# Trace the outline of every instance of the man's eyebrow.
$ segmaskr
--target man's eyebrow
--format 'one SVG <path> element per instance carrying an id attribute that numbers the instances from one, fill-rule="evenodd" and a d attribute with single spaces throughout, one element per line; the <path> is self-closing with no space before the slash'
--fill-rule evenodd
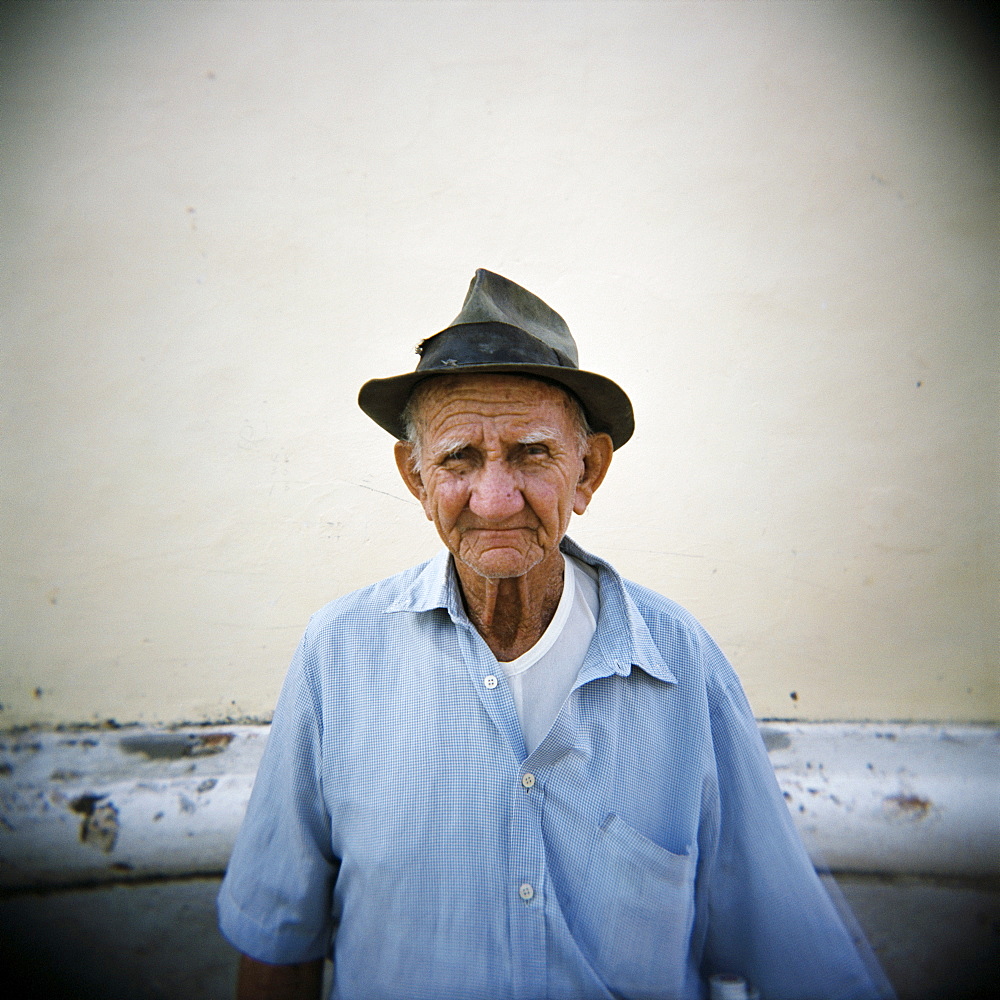
<path id="1" fill-rule="evenodd" d="M 528 445 L 538 443 L 545 443 L 559 439 L 560 435 L 558 431 L 549 427 L 539 427 L 532 430 L 520 437 L 518 443 L 521 445 Z"/>
<path id="2" fill-rule="evenodd" d="M 466 438 L 455 437 L 436 443 L 433 449 L 433 456 L 435 460 L 439 460 L 453 453 L 469 447 L 470 441 Z"/>
<path id="3" fill-rule="evenodd" d="M 432 453 L 432 460 L 439 461 L 454 453 L 471 446 L 470 439 L 458 436 L 435 443 Z M 548 443 L 559 439 L 559 431 L 551 427 L 541 426 L 528 431 L 518 438 L 517 446 L 525 446 L 538 443 Z"/>

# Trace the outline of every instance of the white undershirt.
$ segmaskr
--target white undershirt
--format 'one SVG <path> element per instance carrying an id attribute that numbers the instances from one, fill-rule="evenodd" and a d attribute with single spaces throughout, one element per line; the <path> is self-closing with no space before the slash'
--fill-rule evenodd
<path id="1" fill-rule="evenodd" d="M 528 754 L 534 751 L 548 732 L 572 689 L 596 628 L 599 611 L 599 595 L 596 570 L 564 554 L 563 590 L 553 619 L 536 644 L 515 660 L 500 663 L 512 692 Z"/>

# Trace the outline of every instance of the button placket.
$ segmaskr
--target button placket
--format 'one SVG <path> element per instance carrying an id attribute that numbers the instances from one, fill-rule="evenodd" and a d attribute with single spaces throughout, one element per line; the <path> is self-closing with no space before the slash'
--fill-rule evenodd
<path id="1" fill-rule="evenodd" d="M 519 769 L 510 774 L 507 790 L 510 808 L 510 847 L 506 869 L 508 906 L 513 907 L 510 916 L 511 952 L 516 957 L 512 971 L 511 995 L 522 998 L 538 996 L 538 983 L 546 978 L 546 853 L 541 821 L 544 809 L 544 782 L 541 775 L 528 770 L 527 758 L 523 758 Z"/>
<path id="2" fill-rule="evenodd" d="M 464 627 L 458 630 L 459 651 L 468 672 L 468 679 L 481 706 L 498 732 L 502 734 L 509 747 L 511 763 L 516 768 L 524 757 L 523 738 L 519 726 L 513 698 L 498 669 L 498 663 L 474 628 L 465 621 Z"/>

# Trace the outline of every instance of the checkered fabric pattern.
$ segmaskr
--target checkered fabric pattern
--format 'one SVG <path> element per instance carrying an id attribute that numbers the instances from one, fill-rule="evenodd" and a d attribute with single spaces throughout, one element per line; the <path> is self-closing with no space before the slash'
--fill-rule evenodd
<path id="1" fill-rule="evenodd" d="M 467 618 L 448 554 L 331 603 L 312 618 L 286 678 L 246 817 L 219 897 L 220 926 L 235 947 L 262 962 L 292 963 L 331 954 L 335 970 L 332 996 L 344 1000 L 566 1000 L 701 997 L 713 972 L 739 973 L 759 989 L 764 1000 L 874 997 L 884 995 L 825 893 L 795 832 L 739 682 L 720 650 L 693 617 L 671 601 L 632 583 L 566 539 L 562 548 L 599 570 L 599 624 L 571 695 L 541 745 L 528 757 L 504 672 Z"/>

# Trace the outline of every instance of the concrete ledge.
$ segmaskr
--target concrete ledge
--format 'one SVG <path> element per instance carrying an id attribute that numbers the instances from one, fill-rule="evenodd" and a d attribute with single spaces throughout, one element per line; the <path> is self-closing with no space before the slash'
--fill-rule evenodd
<path id="1" fill-rule="evenodd" d="M 115 732 L 31 733 L 0 739 L 0 887 L 59 885 L 224 871 L 247 802 L 268 732 L 267 726 L 227 726 L 169 731 L 132 728 Z"/>
<path id="2" fill-rule="evenodd" d="M 1000 730 L 994 727 L 857 724 L 765 724 L 760 727 L 780 785 L 801 834 L 816 864 L 838 872 L 948 876 L 981 878 L 1000 875 Z"/>
<path id="3" fill-rule="evenodd" d="M 222 872 L 245 808 L 268 731 L 267 726 L 221 726 L 168 730 L 129 728 L 115 731 L 33 732 L 0 736 L 0 888 L 35 887 Z M 1000 730 L 993 727 L 912 725 L 764 723 L 761 729 L 789 808 L 817 864 L 838 871 L 979 878 L 996 875 L 1000 845 Z"/>

